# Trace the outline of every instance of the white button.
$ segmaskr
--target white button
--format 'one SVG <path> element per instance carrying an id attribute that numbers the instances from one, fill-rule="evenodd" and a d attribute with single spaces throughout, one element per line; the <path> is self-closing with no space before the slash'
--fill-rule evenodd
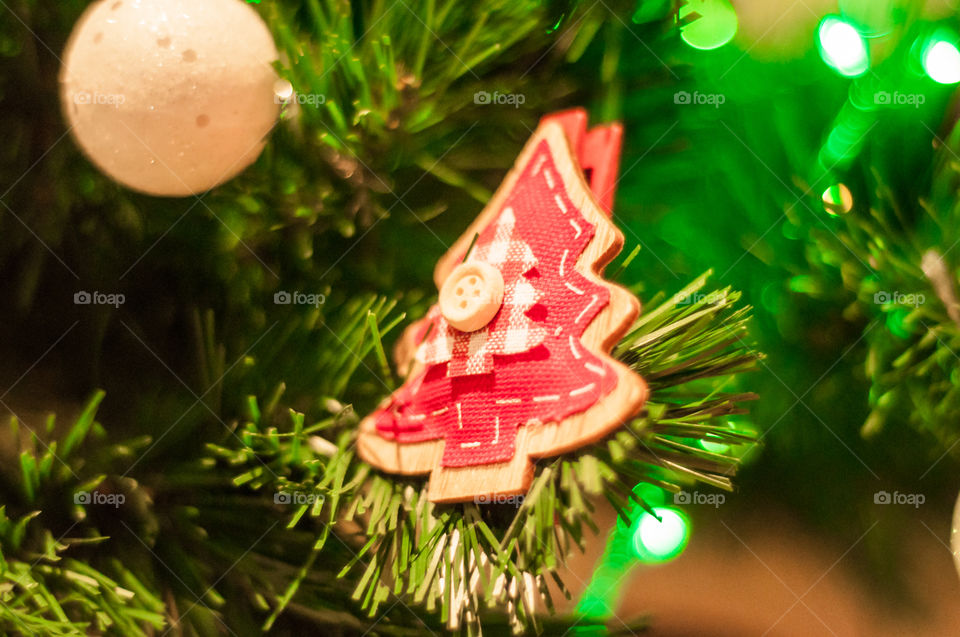
<path id="1" fill-rule="evenodd" d="M 458 265 L 444 282 L 439 294 L 439 302 L 441 313 L 451 326 L 461 331 L 468 332 L 477 330 L 488 324 L 498 312 L 502 304 L 504 295 L 504 283 L 502 275 L 494 266 L 481 262 L 469 262 Z"/>

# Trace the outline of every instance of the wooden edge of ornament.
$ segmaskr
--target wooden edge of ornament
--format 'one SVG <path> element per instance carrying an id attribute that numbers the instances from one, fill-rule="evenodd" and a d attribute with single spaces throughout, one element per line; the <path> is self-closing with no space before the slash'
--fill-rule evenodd
<path id="1" fill-rule="evenodd" d="M 582 345 L 612 368 L 619 377 L 615 388 L 587 410 L 557 422 L 533 422 L 518 426 L 514 456 L 508 462 L 466 467 L 442 467 L 443 439 L 403 444 L 383 438 L 376 430 L 373 417 L 369 416 L 361 422 L 357 449 L 362 459 L 385 471 L 402 475 L 417 475 L 430 473 L 428 499 L 434 502 L 449 503 L 466 501 L 491 502 L 498 498 L 525 494 L 534 477 L 534 458 L 559 455 L 603 439 L 640 411 L 650 393 L 645 381 L 626 366 L 610 357 L 609 352 L 630 328 L 640 312 L 640 302 L 624 288 L 602 278 L 603 269 L 622 249 L 624 241 L 622 234 L 604 212 L 590 189 L 561 126 L 551 121 L 540 125 L 522 151 L 510 172 L 480 215 L 437 263 L 433 277 L 438 288 L 463 257 L 474 237 L 497 215 L 541 141 L 546 140 L 567 195 L 587 221 L 595 226 L 595 234 L 576 262 L 575 269 L 591 281 L 610 290 L 610 301 L 591 322 L 580 338 Z M 407 328 L 397 346 L 396 353 L 400 368 L 410 367 L 410 374 L 416 374 L 422 366 L 412 360 L 423 329 L 419 321 Z"/>

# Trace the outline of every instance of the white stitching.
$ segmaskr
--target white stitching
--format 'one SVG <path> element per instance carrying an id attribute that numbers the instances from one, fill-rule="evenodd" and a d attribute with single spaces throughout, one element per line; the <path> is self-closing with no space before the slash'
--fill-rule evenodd
<path id="1" fill-rule="evenodd" d="M 581 354 L 577 350 L 575 344 L 575 338 L 571 335 L 568 336 L 570 348 L 573 355 L 576 359 L 581 359 Z"/>
<path id="2" fill-rule="evenodd" d="M 592 363 L 586 363 L 585 366 L 588 370 L 593 372 L 601 376 L 605 376 L 606 371 L 603 367 Z"/>
<path id="3" fill-rule="evenodd" d="M 544 396 L 534 397 L 533 400 L 535 402 L 540 402 L 555 401 L 559 400 L 560 396 L 558 395 L 546 395 Z"/>
<path id="4" fill-rule="evenodd" d="M 580 234 L 581 236 L 582 231 L 581 227 L 572 219 L 571 218 L 570 222 L 577 232 L 574 239 L 579 238 Z"/>
<path id="5" fill-rule="evenodd" d="M 569 282 L 565 282 L 565 286 L 569 289 L 575 293 L 579 295 L 584 295 L 585 291 L 578 288 L 574 286 L 570 283 Z"/>
<path id="6" fill-rule="evenodd" d="M 538 174 L 547 159 L 547 155 L 541 155 L 538 159 L 534 166 L 533 174 L 535 175 Z"/>
<path id="7" fill-rule="evenodd" d="M 598 299 L 597 295 L 592 295 L 591 301 L 583 310 L 580 314 L 575 321 L 575 323 L 579 323 L 581 319 L 585 316 L 588 311 L 594 304 Z"/>
<path id="8" fill-rule="evenodd" d="M 553 189 L 555 185 L 552 175 L 549 169 L 544 169 L 544 176 L 550 189 Z"/>
<path id="9" fill-rule="evenodd" d="M 575 390 L 570 391 L 570 397 L 574 396 L 589 392 L 596 386 L 596 383 L 591 383 Z"/>
<path id="10" fill-rule="evenodd" d="M 555 202 L 564 214 L 565 214 L 569 211 L 563 202 L 559 194 L 555 194 L 554 197 Z"/>

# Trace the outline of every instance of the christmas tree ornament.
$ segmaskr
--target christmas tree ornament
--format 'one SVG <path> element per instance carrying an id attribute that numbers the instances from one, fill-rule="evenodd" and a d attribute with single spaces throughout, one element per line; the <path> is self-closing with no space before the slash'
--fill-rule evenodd
<path id="1" fill-rule="evenodd" d="M 182 196 L 203 192 L 237 175 L 259 156 L 280 110 L 272 89 L 276 78 L 272 65 L 278 56 L 272 37 L 257 13 L 241 0 L 105 0 L 93 3 L 80 18 L 67 43 L 60 76 L 60 93 L 63 111 L 77 143 L 92 162 L 105 173 L 129 188 L 155 195 Z"/>
<path id="2" fill-rule="evenodd" d="M 578 110 L 548 116 L 541 123 L 489 205 L 436 265 L 434 276 L 440 302 L 404 334 L 397 349 L 399 368 L 409 370 L 405 384 L 360 424 L 359 453 L 364 460 L 384 471 L 406 475 L 431 474 L 427 497 L 434 502 L 485 501 L 524 493 L 533 479 L 534 459 L 572 451 L 609 435 L 640 410 L 649 392 L 643 379 L 608 354 L 639 315 L 639 302 L 629 292 L 601 278 L 604 267 L 620 252 L 624 239 L 609 218 L 622 133 L 619 124 L 586 131 L 586 111 Z"/>

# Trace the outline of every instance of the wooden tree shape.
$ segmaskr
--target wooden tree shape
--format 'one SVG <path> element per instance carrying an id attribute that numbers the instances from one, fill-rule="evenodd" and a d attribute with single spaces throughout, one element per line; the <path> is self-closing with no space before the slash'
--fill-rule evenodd
<path id="1" fill-rule="evenodd" d="M 463 259 L 489 259 L 497 229 L 515 220 L 516 238 L 530 244 L 535 261 L 504 277 L 535 287 L 538 301 L 524 314 L 539 330 L 528 346 L 492 350 L 492 365 L 471 367 L 458 360 L 453 341 L 488 343 L 475 332 L 455 334 L 435 306 L 426 318 L 408 328 L 397 347 L 398 365 L 408 371 L 406 383 L 361 423 L 358 446 L 360 457 L 381 470 L 402 475 L 430 474 L 428 497 L 432 502 L 494 501 L 502 497 L 525 493 L 533 477 L 534 459 L 569 452 L 607 436 L 640 410 L 649 393 L 643 379 L 608 355 L 639 315 L 639 301 L 624 289 L 602 279 L 603 268 L 622 250 L 623 236 L 610 221 L 587 183 L 562 122 L 548 118 L 538 127 L 504 181 L 482 213 L 436 265 L 434 277 L 438 289 Z M 506 305 L 487 327 L 492 335 L 508 328 Z M 466 356 L 477 348 L 463 346 L 459 355 Z"/>

